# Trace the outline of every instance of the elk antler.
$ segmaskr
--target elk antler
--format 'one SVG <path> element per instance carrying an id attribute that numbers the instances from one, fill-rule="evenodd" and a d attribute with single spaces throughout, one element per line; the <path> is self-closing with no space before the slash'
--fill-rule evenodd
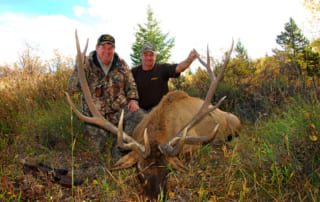
<path id="1" fill-rule="evenodd" d="M 218 128 L 216 126 L 212 133 L 206 138 L 200 137 L 180 137 L 186 135 L 187 131 L 193 127 L 209 113 L 218 108 L 222 102 L 226 97 L 226 95 L 220 99 L 216 105 L 212 106 L 211 103 L 212 98 L 216 90 L 218 84 L 222 79 L 225 71 L 229 62 L 231 55 L 233 49 L 234 41 L 232 41 L 231 47 L 225 56 L 224 63 L 220 71 L 218 76 L 215 76 L 213 72 L 211 71 L 209 55 L 209 49 L 207 49 L 207 64 L 198 56 L 198 60 L 206 67 L 211 78 L 211 83 L 204 102 L 195 116 L 177 133 L 176 137 L 171 140 L 166 144 L 162 145 L 159 145 L 159 149 L 166 155 L 177 155 L 182 148 L 185 143 L 192 144 L 204 142 L 208 141 L 209 137 L 211 137 L 211 140 L 215 138 Z M 171 148 L 176 144 L 177 149 Z M 184 144 L 180 144 L 179 142 L 180 141 Z"/>
<path id="2" fill-rule="evenodd" d="M 210 79 L 215 79 L 215 76 L 212 69 L 211 68 L 210 61 L 209 48 L 207 45 L 207 63 L 206 63 L 201 59 L 199 55 L 197 56 L 199 57 L 197 57 L 200 63 L 205 67 L 206 67 L 207 70 L 209 75 Z"/>
<path id="3" fill-rule="evenodd" d="M 93 117 L 86 116 L 79 112 L 73 103 L 68 93 L 66 91 L 67 100 L 73 111 L 78 117 L 81 120 L 88 123 L 97 125 L 109 131 L 114 134 L 118 134 L 118 139 L 120 136 L 120 140 L 118 140 L 119 147 L 123 146 L 126 149 L 130 149 L 135 150 L 142 154 L 145 157 L 150 154 L 150 148 L 148 138 L 146 132 L 144 137 L 145 139 L 145 146 L 140 144 L 124 132 L 123 133 L 122 127 L 123 117 L 123 113 L 122 111 L 120 120 L 121 124 L 121 129 L 116 127 L 102 116 L 95 106 L 92 98 L 90 92 L 88 84 L 85 75 L 84 67 L 85 63 L 85 57 L 88 45 L 88 40 L 87 40 L 85 48 L 82 54 L 81 52 L 77 31 L 76 29 L 75 34 L 77 52 L 76 61 L 76 67 L 78 71 L 78 76 L 82 91 L 86 102 Z M 124 140 L 129 143 L 124 145 L 123 141 Z"/>
<path id="4" fill-rule="evenodd" d="M 123 123 L 124 111 L 122 110 L 118 127 L 118 135 L 117 142 L 118 146 L 124 149 L 130 149 L 134 150 L 139 151 L 143 158 L 144 158 L 148 157 L 151 151 L 147 131 L 147 127 L 144 131 L 144 144 L 145 146 L 140 145 L 142 144 L 137 144 L 136 141 L 128 143 L 127 144 L 123 142 L 123 135 L 126 133 L 123 133 Z"/>

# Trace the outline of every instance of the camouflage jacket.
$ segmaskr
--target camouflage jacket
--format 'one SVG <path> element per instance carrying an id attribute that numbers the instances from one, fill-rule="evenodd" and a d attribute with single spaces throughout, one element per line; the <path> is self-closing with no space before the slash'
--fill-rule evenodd
<path id="1" fill-rule="evenodd" d="M 121 110 L 125 108 L 130 100 L 138 100 L 138 94 L 136 85 L 131 72 L 128 67 L 124 60 L 123 60 L 115 53 L 112 65 L 107 76 L 106 76 L 99 63 L 97 57 L 96 51 L 92 51 L 86 59 L 86 63 L 85 67 L 86 77 L 88 82 L 92 97 L 96 107 L 101 114 L 110 121 L 114 124 L 118 124 L 119 119 Z M 69 80 L 68 87 L 69 93 L 80 92 L 81 88 L 78 78 L 77 68 L 76 67 L 73 73 Z M 81 95 L 81 102 L 83 113 L 86 115 L 90 115 L 89 109 L 84 99 L 83 95 Z"/>

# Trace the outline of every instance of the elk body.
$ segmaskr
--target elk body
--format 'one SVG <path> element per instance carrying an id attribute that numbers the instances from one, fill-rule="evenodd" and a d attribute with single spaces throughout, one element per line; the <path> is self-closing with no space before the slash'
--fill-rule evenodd
<path id="1" fill-rule="evenodd" d="M 77 58 L 76 65 L 78 69 L 80 83 L 85 98 L 93 117 L 89 117 L 85 116 L 79 112 L 71 101 L 70 97 L 67 95 L 68 101 L 76 115 L 82 120 L 86 122 L 95 124 L 118 135 L 118 145 L 123 148 L 131 151 L 116 162 L 112 169 L 124 169 L 136 165 L 139 171 L 139 177 L 142 182 L 145 195 L 149 198 L 156 199 L 161 191 L 166 192 L 166 177 L 169 172 L 167 164 L 171 164 L 173 168 L 180 170 L 187 170 L 179 158 L 179 154 L 192 152 L 196 150 L 199 144 L 212 141 L 216 136 L 224 138 L 232 134 L 236 134 L 240 128 L 240 121 L 235 115 L 223 111 L 218 108 L 223 99 L 220 100 L 217 105 L 212 106 L 210 102 L 218 83 L 222 79 L 224 70 L 226 68 L 232 49 L 232 47 L 226 57 L 224 65 L 217 78 L 213 78 L 206 99 L 202 100 L 188 95 L 182 91 L 177 91 L 169 92 L 153 110 L 144 117 L 134 130 L 131 136 L 122 131 L 123 113 L 122 113 L 118 127 L 113 125 L 102 117 L 94 106 L 88 87 L 83 67 L 85 53 L 80 53 L 79 41 L 76 33 L 77 53 Z"/>
<path id="2" fill-rule="evenodd" d="M 139 142 L 143 144 L 143 132 L 145 128 L 148 128 L 149 141 L 154 141 L 158 144 L 165 144 L 175 137 L 178 132 L 182 128 L 197 114 L 204 102 L 204 101 L 198 98 L 189 96 L 188 94 L 182 91 L 173 91 L 166 94 L 161 101 L 137 126 L 133 132 L 132 137 Z M 192 129 L 188 131 L 188 136 L 207 136 L 219 123 L 219 127 L 215 139 L 219 138 L 224 139 L 233 134 L 238 134 L 240 127 L 240 120 L 234 115 L 216 108 L 206 116 L 196 125 Z M 190 150 L 188 144 L 183 151 Z"/>

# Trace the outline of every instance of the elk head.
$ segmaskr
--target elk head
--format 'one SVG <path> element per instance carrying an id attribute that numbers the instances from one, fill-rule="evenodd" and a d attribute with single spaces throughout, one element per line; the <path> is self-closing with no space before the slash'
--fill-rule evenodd
<path id="1" fill-rule="evenodd" d="M 212 106 L 210 102 L 219 82 L 222 78 L 227 65 L 229 61 L 233 46 L 233 42 L 230 50 L 227 54 L 222 68 L 218 76 L 213 78 L 205 100 L 197 113 L 178 130 L 173 134 L 169 134 L 165 131 L 158 128 L 156 129 L 149 124 L 153 121 L 152 114 L 158 113 L 156 108 L 147 115 L 135 129 L 131 137 L 122 130 L 124 112 L 122 111 L 118 127 L 115 126 L 103 117 L 95 107 L 90 93 L 84 70 L 86 49 L 87 51 L 88 41 L 82 54 L 81 52 L 77 32 L 75 34 L 77 51 L 76 66 L 78 69 L 78 75 L 83 94 L 90 110 L 92 117 L 85 116 L 77 110 L 75 106 L 66 92 L 67 99 L 73 111 L 79 118 L 85 122 L 97 125 L 109 131 L 117 136 L 117 143 L 119 147 L 131 151 L 116 162 L 113 166 L 112 170 L 128 168 L 136 164 L 139 172 L 139 179 L 141 180 L 144 193 L 149 199 L 156 199 L 161 191 L 166 192 L 166 177 L 170 170 L 167 165 L 169 164 L 175 169 L 185 171 L 186 168 L 177 156 L 183 151 L 184 145 L 189 145 L 200 144 L 211 141 L 215 138 L 220 124 L 217 124 L 204 136 L 191 135 L 196 133 L 192 128 L 204 118 L 209 113 L 218 108 L 225 97 L 222 98 L 216 105 Z"/>

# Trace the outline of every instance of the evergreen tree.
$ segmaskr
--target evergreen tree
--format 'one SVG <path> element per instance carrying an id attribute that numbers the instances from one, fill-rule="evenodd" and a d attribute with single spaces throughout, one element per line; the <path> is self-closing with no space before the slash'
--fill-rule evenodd
<path id="1" fill-rule="evenodd" d="M 320 77 L 320 54 L 316 52 L 312 51 L 312 49 L 310 48 L 306 48 L 305 51 L 305 59 L 306 69 L 309 76 L 316 76 Z"/>
<path id="2" fill-rule="evenodd" d="M 289 22 L 285 24 L 285 31 L 281 32 L 281 34 L 277 36 L 276 42 L 282 47 L 287 54 L 289 60 L 295 69 L 297 74 L 300 75 L 302 74 L 301 65 L 299 64 L 299 60 L 303 59 L 304 52 L 305 48 L 309 45 L 309 41 L 308 40 L 302 33 L 302 32 L 295 22 L 291 17 L 289 21 Z"/>
<path id="3" fill-rule="evenodd" d="M 302 32 L 295 22 L 291 17 L 289 21 L 289 22 L 285 24 L 285 31 L 281 32 L 281 34 L 277 36 L 276 42 L 286 51 L 294 56 L 295 56 L 299 53 L 302 53 L 305 47 L 308 46 L 309 42 L 307 38 L 302 34 Z"/>
<path id="4" fill-rule="evenodd" d="M 237 85 L 241 83 L 247 82 L 254 72 L 255 70 L 251 64 L 251 62 L 248 56 L 247 50 L 243 44 L 239 39 L 238 41 L 235 48 L 235 58 L 231 59 L 229 64 L 229 68 L 226 73 L 227 77 L 233 83 L 231 84 Z"/>
<path id="5" fill-rule="evenodd" d="M 171 55 L 171 50 L 174 45 L 174 38 L 170 38 L 168 37 L 168 33 L 164 34 L 161 30 L 158 21 L 155 19 L 154 14 L 151 8 L 152 7 L 148 7 L 147 12 L 147 21 L 144 25 L 138 24 L 138 30 L 135 34 L 136 40 L 132 46 L 132 49 L 133 53 L 129 55 L 131 56 L 132 64 L 135 66 L 141 64 L 141 60 L 140 53 L 142 47 L 145 42 L 149 42 L 155 45 L 156 49 L 158 53 L 157 58 L 157 62 L 164 63 L 162 62 L 167 62 Z"/>
<path id="6" fill-rule="evenodd" d="M 320 92 L 320 85 L 319 87 L 320 81 L 320 55 L 319 53 L 312 50 L 312 47 L 307 47 L 304 52 L 304 65 L 306 70 L 307 76 L 311 78 L 314 90 L 316 91 L 314 92 Z"/>
<path id="7" fill-rule="evenodd" d="M 244 60 L 248 60 L 248 55 L 247 50 L 244 46 L 240 40 L 239 40 L 236 45 L 235 49 L 236 57 L 239 58 L 240 58 Z"/>

